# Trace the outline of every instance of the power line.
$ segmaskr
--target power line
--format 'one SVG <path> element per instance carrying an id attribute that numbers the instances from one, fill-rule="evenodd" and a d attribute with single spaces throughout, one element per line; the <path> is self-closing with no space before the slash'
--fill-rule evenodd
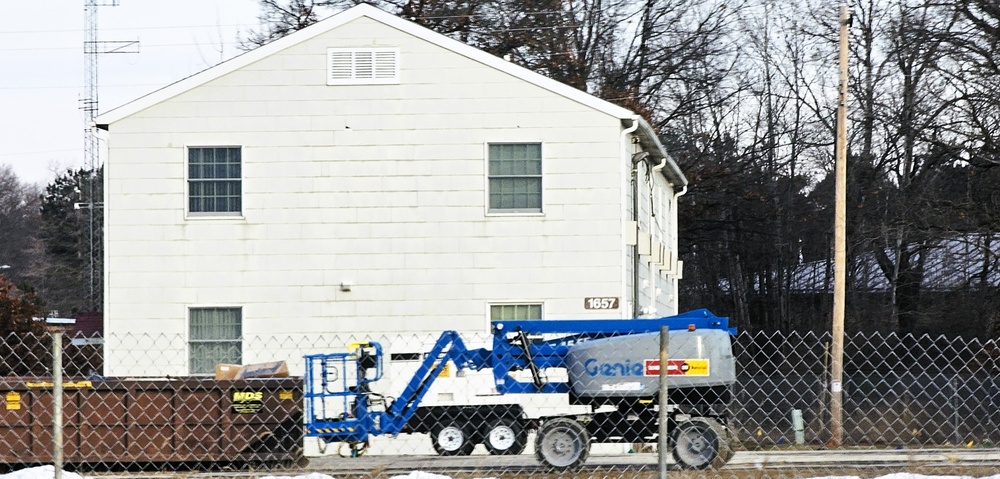
<path id="1" fill-rule="evenodd" d="M 26 152 L 4 153 L 0 153 L 0 157 L 25 156 L 44 154 L 57 153 L 74 151 L 79 151 L 79 149 L 77 148 L 75 149 L 48 150 L 42 151 Z"/>
<path id="2" fill-rule="evenodd" d="M 432 16 L 406 17 L 399 14 L 400 18 L 427 20 L 443 19 L 464 18 L 477 18 L 481 17 L 486 18 L 498 18 L 502 16 L 496 13 L 481 13 L 479 14 L 444 15 Z M 573 13 L 561 10 L 549 10 L 546 11 L 515 12 L 525 16 L 534 15 L 565 14 Z"/>
<path id="3" fill-rule="evenodd" d="M 241 24 L 221 24 L 219 25 L 200 25 L 178 26 L 139 27 L 102 28 L 102 31 L 138 31 L 183 29 L 204 28 L 241 27 L 253 27 L 261 25 Z M 32 34 L 37 33 L 41 34 L 56 33 L 83 33 L 84 29 L 61 29 L 57 30 L 28 30 L 6 31 L 0 31 L 0 35 L 7 34 Z"/>
<path id="4" fill-rule="evenodd" d="M 128 27 L 108 28 L 102 28 L 101 31 L 135 31 L 168 30 L 213 29 L 234 27 L 241 28 L 248 28 L 265 26 L 260 24 L 251 24 L 242 23 L 238 24 L 233 24 L 170 26 Z M 0 31 L 0 35 L 29 34 L 74 33 L 84 33 L 84 29 L 56 29 L 52 30 L 14 30 Z M 483 14 L 471 14 L 469 15 L 435 16 L 411 17 L 400 17 L 405 19 L 430 20 L 436 20 L 462 18 L 495 18 L 495 15 Z M 545 12 L 531 12 L 530 15 L 546 15 L 556 13 L 567 13 L 556 11 L 547 11 Z M 509 30 L 500 29 L 495 31 L 507 31 Z"/>
<path id="5" fill-rule="evenodd" d="M 468 33 L 489 33 L 522 32 L 570 29 L 578 28 L 579 25 L 569 24 L 571 25 L 554 25 L 508 28 L 491 28 L 486 32 L 473 30 Z M 0 48 L 0 52 L 54 51 L 67 50 L 77 50 L 77 47 L 41 47 L 19 48 Z M 143 48 L 166 48 L 192 46 L 200 46 L 205 44 L 205 42 L 185 42 L 181 43 L 171 43 L 153 44 L 143 43 Z M 238 46 L 242 43 L 229 41 L 219 42 L 210 42 L 214 46 Z"/>
<path id="6" fill-rule="evenodd" d="M 83 85 L 64 86 L 56 85 L 51 85 L 49 86 L 14 86 L 10 87 L 4 86 L 0 86 L 0 90 L 50 90 L 73 89 L 79 89 L 83 88 Z M 163 83 L 128 84 L 100 85 L 101 89 L 114 88 L 145 87 L 150 87 L 163 86 L 170 83 L 175 80 L 170 80 Z"/>
<path id="7" fill-rule="evenodd" d="M 45 51 L 56 51 L 69 50 L 78 51 L 79 47 L 70 47 L 44 47 L 22 48 L 8 48 L 0 49 L 0 52 Z M 206 42 L 190 42 L 188 43 L 151 44 L 143 44 L 143 48 L 156 48 L 171 47 L 194 46 L 204 45 Z M 211 42 L 213 46 L 221 45 L 226 46 L 232 46 L 239 45 L 239 42 Z"/>

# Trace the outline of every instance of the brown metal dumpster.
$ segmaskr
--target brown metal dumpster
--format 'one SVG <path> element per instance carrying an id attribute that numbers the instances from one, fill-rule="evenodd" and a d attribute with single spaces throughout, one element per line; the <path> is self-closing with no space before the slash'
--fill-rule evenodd
<path id="1" fill-rule="evenodd" d="M 302 460 L 303 429 L 302 422 L 302 378 L 258 379 L 222 381 L 206 378 L 123 379 L 105 378 L 101 380 L 67 379 L 64 383 L 64 461 L 69 464 L 113 465 L 176 463 L 289 465 Z M 0 464 L 33 464 L 53 461 L 52 378 L 22 378 L 0 378 L 0 445 Z"/>

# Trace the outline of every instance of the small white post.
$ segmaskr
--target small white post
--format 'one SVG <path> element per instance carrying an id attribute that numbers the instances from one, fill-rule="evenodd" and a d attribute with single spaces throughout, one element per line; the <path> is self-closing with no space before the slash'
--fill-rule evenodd
<path id="1" fill-rule="evenodd" d="M 794 435 L 795 444 L 799 445 L 803 445 L 805 441 L 804 438 L 804 423 L 801 409 L 792 409 L 792 420 Z"/>

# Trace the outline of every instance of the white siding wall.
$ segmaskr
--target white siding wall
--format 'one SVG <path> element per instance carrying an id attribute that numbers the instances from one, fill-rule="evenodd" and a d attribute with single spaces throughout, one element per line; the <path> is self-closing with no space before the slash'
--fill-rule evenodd
<path id="1" fill-rule="evenodd" d="M 584 311 L 583 297 L 623 295 L 622 194 L 620 127 L 619 120 L 371 20 L 359 19 L 110 125 L 107 204 L 107 329 L 115 334 L 187 334 L 187 308 L 194 306 L 243 306 L 244 336 L 273 334 L 372 333 L 487 329 L 487 304 L 494 301 L 543 302 L 545 318 L 619 317 L 623 311 Z M 486 144 L 490 142 L 541 142 L 543 146 L 544 215 L 489 215 L 486 211 Z M 186 146 L 232 146 L 243 148 L 243 218 L 186 218 Z M 401 81 L 399 85 L 327 86 L 324 67 L 327 47 L 400 47 Z M 110 360 L 108 374 L 128 373 L 128 362 Z M 353 282 L 352 292 L 339 291 L 341 281 Z"/>
<path id="2" fill-rule="evenodd" d="M 674 228 L 676 203 L 674 196 L 677 192 L 662 175 L 657 175 L 655 179 L 655 191 L 653 204 L 656 209 L 653 223 L 651 227 L 654 243 L 661 244 L 666 255 L 661 256 L 650 272 L 655 278 L 655 290 L 654 294 L 655 310 L 654 316 L 659 317 L 678 314 L 683 311 L 678 309 L 678 302 L 675 279 L 678 255 L 676 249 L 676 229 Z"/>
<path id="3" fill-rule="evenodd" d="M 660 317 L 679 314 L 676 286 L 676 263 L 677 255 L 674 211 L 676 207 L 674 196 L 677 192 L 662 174 L 652 169 L 654 165 L 641 162 L 638 171 L 638 229 L 641 242 L 652 243 L 650 248 L 641 248 L 642 253 L 639 258 L 638 281 L 640 310 L 645 310 L 638 316 L 645 317 Z M 631 294 L 634 277 L 634 249 L 630 246 L 624 250 L 623 262 L 626 273 L 626 288 Z M 634 218 L 632 206 L 633 188 L 631 184 L 631 178 L 627 178 L 626 207 L 627 216 L 630 221 Z M 661 244 L 666 255 L 653 253 Z M 625 311 L 631 316 L 633 310 L 630 305 Z M 627 299 L 631 305 L 632 296 Z"/>

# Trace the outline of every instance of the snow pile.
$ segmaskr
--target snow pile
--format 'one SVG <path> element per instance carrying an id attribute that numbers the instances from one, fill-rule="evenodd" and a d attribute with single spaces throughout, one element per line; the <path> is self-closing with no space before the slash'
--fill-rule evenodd
<path id="1" fill-rule="evenodd" d="M 873 479 L 977 479 L 973 476 L 951 476 L 937 475 L 933 476 L 908 473 L 892 473 L 885 475 L 879 476 Z M 857 476 L 821 476 L 823 477 L 811 478 L 814 479 L 861 479 Z M 1000 479 L 1000 474 L 987 476 L 978 479 Z"/>
<path id="2" fill-rule="evenodd" d="M 293 476 L 265 476 L 260 479 L 335 479 L 328 475 L 314 472 L 305 475 Z"/>
<path id="3" fill-rule="evenodd" d="M 390 479 L 453 479 L 449 476 L 440 475 L 421 471 L 413 471 L 406 475 L 399 475 L 391 477 Z M 302 476 L 266 476 L 260 479 L 336 479 L 332 477 L 324 474 L 314 473 Z M 4 479 L 1 475 L 0 479 Z"/>
<path id="4" fill-rule="evenodd" d="M 6 474 L 0 475 L 0 479 L 47 479 L 55 477 L 55 469 L 53 465 L 45 465 L 43 466 L 23 469 Z M 64 479 L 85 479 L 84 477 L 72 472 L 62 471 L 61 476 Z"/>
<path id="5" fill-rule="evenodd" d="M 20 470 L 7 474 L 0 474 L 0 479 L 53 479 L 55 470 L 52 465 L 35 467 Z M 402 475 L 394 476 L 389 479 L 453 479 L 449 476 L 440 475 L 421 471 L 414 471 L 406 475 Z M 313 472 L 305 475 L 287 476 L 265 476 L 260 479 L 336 479 L 333 477 L 325 474 Z M 71 472 L 63 471 L 61 475 L 62 479 L 93 479 Z"/>
<path id="6" fill-rule="evenodd" d="M 420 471 L 414 471 L 407 475 L 401 475 L 392 477 L 389 479 L 452 479 L 448 476 L 439 475 Z"/>

